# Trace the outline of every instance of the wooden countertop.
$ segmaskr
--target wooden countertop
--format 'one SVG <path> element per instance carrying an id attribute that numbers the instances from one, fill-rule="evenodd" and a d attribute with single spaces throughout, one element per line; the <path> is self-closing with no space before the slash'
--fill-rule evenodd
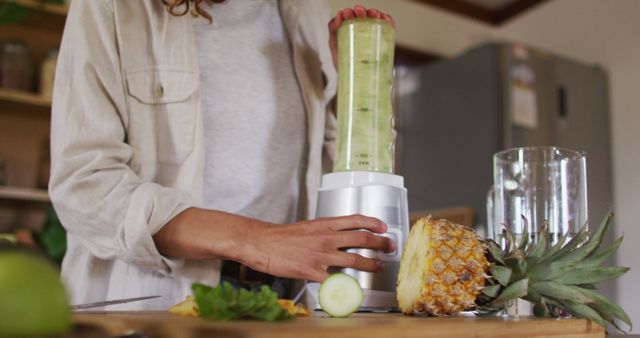
<path id="1" fill-rule="evenodd" d="M 526 318 L 511 319 L 462 317 L 450 318 L 436 318 L 410 317 L 399 314 L 377 313 L 364 313 L 352 315 L 348 318 L 327 318 L 318 313 L 312 318 L 299 318 L 295 321 L 272 323 L 244 321 L 219 322 L 194 318 L 184 318 L 162 312 L 105 312 L 101 313 L 74 313 L 75 329 L 82 328 L 95 330 L 86 337 L 115 337 L 138 332 L 148 337 L 183 337 L 187 338 L 212 337 L 255 338 L 320 337 L 340 338 L 344 337 L 391 338 L 408 337 L 412 338 L 433 337 L 453 338 L 458 337 L 520 338 L 539 337 L 559 337 L 570 338 L 587 337 L 605 337 L 604 329 L 595 323 L 581 319 L 548 319 Z M 95 328 L 100 328 L 101 334 Z M 86 335 L 76 335 L 81 338 Z"/>

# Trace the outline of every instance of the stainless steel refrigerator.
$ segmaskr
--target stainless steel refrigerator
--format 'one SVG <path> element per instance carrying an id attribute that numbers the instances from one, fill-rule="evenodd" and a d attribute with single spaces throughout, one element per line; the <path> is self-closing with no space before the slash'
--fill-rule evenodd
<path id="1" fill-rule="evenodd" d="M 608 83 L 606 71 L 596 65 L 585 64 L 518 44 L 497 43 L 476 47 L 455 58 L 439 61 L 417 68 L 407 70 L 397 69 L 396 92 L 396 126 L 398 134 L 396 148 L 396 172 L 405 177 L 410 211 L 419 211 L 450 207 L 469 206 L 475 208 L 476 224 L 486 224 L 486 194 L 492 183 L 492 155 L 500 150 L 516 146 L 552 145 L 585 151 L 587 155 L 588 205 L 590 222 L 597 222 L 612 206 L 612 191 Z"/>

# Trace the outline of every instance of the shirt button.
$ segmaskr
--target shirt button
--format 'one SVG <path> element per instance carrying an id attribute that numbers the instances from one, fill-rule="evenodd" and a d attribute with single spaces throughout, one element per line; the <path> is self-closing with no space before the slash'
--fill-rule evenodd
<path id="1" fill-rule="evenodd" d="M 155 88 L 154 93 L 156 97 L 162 97 L 164 94 L 164 89 L 162 85 L 160 84 L 158 84 Z"/>

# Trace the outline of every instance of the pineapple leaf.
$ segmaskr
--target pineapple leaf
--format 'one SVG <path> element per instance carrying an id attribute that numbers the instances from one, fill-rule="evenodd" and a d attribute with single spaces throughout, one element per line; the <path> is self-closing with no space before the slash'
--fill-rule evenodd
<path id="1" fill-rule="evenodd" d="M 556 282 L 566 284 L 588 284 L 601 282 L 607 280 L 618 278 L 630 269 L 626 267 L 589 267 L 585 268 L 578 268 L 553 280 Z"/>
<path id="2" fill-rule="evenodd" d="M 541 257 L 540 262 L 545 261 L 556 255 L 558 253 L 563 249 L 563 246 L 566 241 L 568 237 L 568 233 L 565 233 L 559 238 L 557 243 L 556 243 Z"/>
<path id="3" fill-rule="evenodd" d="M 505 241 L 504 252 L 508 254 L 512 251 L 512 245 L 515 245 L 515 240 L 512 233 L 505 227 L 507 226 L 503 224 L 504 228 L 502 232 L 502 235 Z"/>
<path id="4" fill-rule="evenodd" d="M 567 253 L 575 249 L 586 241 L 588 238 L 589 233 L 588 228 L 588 223 L 585 223 L 579 230 L 577 234 L 567 243 L 563 246 L 562 250 L 558 252 L 554 255 L 548 258 L 551 261 L 555 260 L 562 255 Z"/>
<path id="5" fill-rule="evenodd" d="M 539 239 L 537 244 L 533 246 L 532 245 L 532 250 L 529 252 L 527 256 L 531 258 L 541 258 L 544 254 L 547 248 L 548 242 L 548 238 L 546 222 L 541 229 Z"/>
<path id="6" fill-rule="evenodd" d="M 503 312 L 503 308 L 480 307 L 479 307 L 477 312 L 477 316 L 483 318 L 496 317 L 502 310 Z"/>
<path id="7" fill-rule="evenodd" d="M 492 240 L 487 240 L 485 243 L 487 249 L 495 261 L 504 264 L 504 261 L 502 251 L 498 244 L 496 243 Z"/>
<path id="8" fill-rule="evenodd" d="M 549 310 L 544 299 L 539 300 L 541 301 L 535 303 L 533 310 L 534 315 L 537 317 L 549 317 Z"/>
<path id="9" fill-rule="evenodd" d="M 606 323 L 604 319 L 592 308 L 585 304 L 577 303 L 570 300 L 562 300 L 556 299 L 554 300 L 548 300 L 549 303 L 554 305 L 557 307 L 567 311 L 571 313 L 575 316 L 581 318 L 585 318 L 593 321 L 606 328 Z"/>
<path id="10" fill-rule="evenodd" d="M 589 297 L 595 300 L 594 304 L 590 305 L 599 312 L 604 314 L 612 318 L 617 318 L 621 320 L 632 328 L 632 323 L 630 319 L 624 310 L 618 305 L 613 302 L 603 295 L 593 290 L 581 289 L 580 288 L 580 292 Z"/>
<path id="11" fill-rule="evenodd" d="M 608 246 L 608 247 L 597 252 L 592 253 L 588 258 L 579 263 L 579 267 L 593 267 L 598 266 L 601 264 L 614 253 L 615 253 L 621 244 L 623 240 L 623 235 L 621 237 Z"/>
<path id="12" fill-rule="evenodd" d="M 529 281 L 527 277 L 518 281 L 510 285 L 503 290 L 500 294 L 491 304 L 492 305 L 501 304 L 507 301 L 523 297 L 527 295 Z"/>
<path id="13" fill-rule="evenodd" d="M 486 287 L 483 288 L 482 291 L 483 294 L 488 296 L 492 298 L 495 298 L 500 290 L 501 289 L 501 285 L 497 284 L 495 285 L 493 285 Z"/>
<path id="14" fill-rule="evenodd" d="M 505 259 L 505 265 L 512 270 L 512 274 L 510 280 L 512 282 L 519 280 L 526 277 L 527 269 L 527 263 L 523 256 L 524 255 L 518 248 L 514 252 L 514 256 Z"/>
<path id="15" fill-rule="evenodd" d="M 596 311 L 598 311 L 602 318 L 610 324 L 614 326 L 618 331 L 626 333 L 618 324 L 614 318 L 607 315 L 608 314 L 603 313 L 596 309 Z"/>
<path id="16" fill-rule="evenodd" d="M 583 293 L 579 287 L 571 285 L 566 285 L 551 281 L 540 281 L 532 284 L 531 288 L 540 293 L 541 295 L 559 300 L 565 300 L 578 303 L 592 303 L 596 301 L 584 293 Z"/>
<path id="17" fill-rule="evenodd" d="M 597 290 L 597 287 L 593 284 L 579 284 L 578 286 L 585 289 L 593 290 Z"/>
<path id="18" fill-rule="evenodd" d="M 541 294 L 534 289 L 530 287 L 529 289 L 528 287 L 528 293 L 526 297 L 524 297 L 525 299 L 535 304 L 535 303 L 539 303 L 543 298 Z"/>
<path id="19" fill-rule="evenodd" d="M 529 242 L 528 222 L 525 216 L 521 215 L 522 220 L 523 224 L 523 227 L 521 235 L 522 237 L 519 244 L 518 245 L 518 249 L 522 251 L 524 251 L 526 248 Z"/>
<path id="20" fill-rule="evenodd" d="M 531 266 L 532 267 L 537 265 L 539 261 L 539 258 L 537 257 L 532 257 L 528 256 L 525 258 L 526 264 L 527 266 Z"/>
<path id="21" fill-rule="evenodd" d="M 596 250 L 602 241 L 604 234 L 606 234 L 612 223 L 613 212 L 610 212 L 603 220 L 588 241 L 579 247 L 574 250 L 570 251 L 558 256 L 558 260 L 569 261 L 578 261 L 583 259 Z"/>
<path id="22" fill-rule="evenodd" d="M 552 262 L 550 263 L 539 263 L 529 270 L 528 275 L 530 279 L 534 282 L 548 280 L 552 280 L 562 276 L 576 269 L 576 262 Z"/>
<path id="23" fill-rule="evenodd" d="M 501 285 L 506 286 L 511 278 L 512 270 L 506 267 L 498 265 L 492 264 L 489 270 L 491 274 Z"/>

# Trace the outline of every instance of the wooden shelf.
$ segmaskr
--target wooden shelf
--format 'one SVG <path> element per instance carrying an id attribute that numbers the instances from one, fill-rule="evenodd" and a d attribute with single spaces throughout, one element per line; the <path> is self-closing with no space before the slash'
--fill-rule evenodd
<path id="1" fill-rule="evenodd" d="M 30 188 L 16 187 L 0 186 L 0 199 L 19 200 L 23 201 L 42 202 L 51 202 L 47 191 L 43 190 Z"/>
<path id="2" fill-rule="evenodd" d="M 11 1 L 7 0 L 0 0 L 0 2 L 14 2 L 28 9 L 35 10 L 49 14 L 61 16 L 66 16 L 68 12 L 68 6 L 64 5 L 54 4 L 47 2 L 49 1 L 27 0 L 15 0 Z"/>
<path id="3" fill-rule="evenodd" d="M 3 88 L 0 88 L 0 101 L 40 107 L 45 108 L 51 108 L 51 99 L 43 97 L 38 94 Z"/>

